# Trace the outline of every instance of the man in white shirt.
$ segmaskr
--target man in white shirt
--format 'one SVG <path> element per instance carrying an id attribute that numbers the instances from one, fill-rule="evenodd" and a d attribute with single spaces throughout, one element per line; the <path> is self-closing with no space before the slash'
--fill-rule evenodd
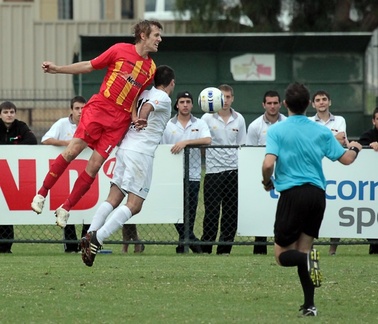
<path id="1" fill-rule="evenodd" d="M 188 145 L 211 145 L 211 135 L 208 126 L 204 121 L 195 117 L 191 114 L 193 107 L 193 98 L 190 92 L 184 91 L 178 94 L 174 108 L 177 112 L 177 115 L 170 119 L 167 125 L 162 138 L 161 144 L 174 144 L 171 150 L 172 154 L 177 154 L 183 150 Z M 188 204 L 189 208 L 188 215 L 189 230 L 188 237 L 190 241 L 198 241 L 194 233 L 194 227 L 196 216 L 201 177 L 201 153 L 199 148 L 190 148 L 189 155 L 189 179 L 183 179 L 188 182 L 188 193 L 186 193 L 186 187 L 184 184 L 184 199 L 188 199 Z M 185 237 L 185 223 L 175 224 L 179 237 L 179 241 L 184 241 Z M 192 244 L 188 247 L 195 253 L 202 253 L 201 245 Z M 176 247 L 176 253 L 184 253 L 184 246 L 180 244 Z"/>
<path id="2" fill-rule="evenodd" d="M 281 101 L 279 93 L 277 91 L 269 90 L 264 94 L 263 99 L 262 105 L 265 111 L 264 114 L 259 117 L 250 123 L 247 133 L 246 145 L 261 146 L 266 145 L 266 140 L 267 132 L 269 127 L 277 122 L 280 122 L 286 119 L 286 116 L 280 113 L 279 111 L 281 107 Z M 267 245 L 254 245 L 253 254 L 267 254 Z M 267 242 L 267 237 L 255 237 L 255 242 Z"/>
<path id="3" fill-rule="evenodd" d="M 70 104 L 71 112 L 69 116 L 61 118 L 53 124 L 50 128 L 42 138 L 40 143 L 47 145 L 63 146 L 67 146 L 73 137 L 75 131 L 80 120 L 81 114 L 82 109 L 86 102 L 85 98 L 81 96 L 77 96 L 72 98 Z"/>
<path id="4" fill-rule="evenodd" d="M 329 128 L 332 132 L 341 145 L 346 145 L 346 123 L 344 117 L 331 114 L 330 109 L 331 104 L 332 104 L 330 96 L 327 92 L 323 90 L 319 90 L 313 95 L 312 100 L 312 107 L 316 110 L 316 114 L 308 118 Z"/>
<path id="5" fill-rule="evenodd" d="M 201 240 L 205 242 L 213 242 L 216 240 L 220 220 L 220 227 L 219 242 L 233 242 L 237 231 L 238 215 L 238 149 L 236 148 L 210 148 L 206 149 L 206 173 L 204 181 L 204 197 L 205 213 L 203 223 L 203 233 Z M 234 110 L 231 106 L 234 100 L 234 95 L 233 88 L 228 85 L 224 84 L 218 87 L 224 95 L 224 104 L 222 109 L 217 113 L 207 113 L 202 116 L 202 120 L 206 122 L 209 127 L 212 137 L 212 145 L 240 146 L 246 144 L 246 128 L 244 116 Z M 231 244 L 220 244 L 217 247 L 217 254 L 230 254 L 232 248 Z M 212 254 L 212 245 L 202 245 L 202 252 Z M 222 214 L 221 221 L 220 218 L 220 212 L 222 208 Z"/>
<path id="6" fill-rule="evenodd" d="M 42 138 L 40 143 L 47 145 L 63 146 L 67 146 L 72 139 L 80 120 L 82 109 L 86 103 L 86 99 L 81 96 L 75 96 L 70 102 L 71 113 L 68 117 L 64 117 L 55 122 Z M 64 240 L 77 241 L 76 229 L 74 224 L 69 224 L 63 229 L 64 233 Z M 75 253 L 80 251 L 80 245 L 76 243 L 64 243 L 64 251 L 67 253 Z M 85 235 L 89 227 L 89 224 L 83 224 L 82 233 L 81 237 Z"/>
<path id="7" fill-rule="evenodd" d="M 274 123 L 282 121 L 286 119 L 286 116 L 280 113 L 279 111 L 281 107 L 281 101 L 279 93 L 275 91 L 270 90 L 265 93 L 263 99 L 262 105 L 265 111 L 261 116 L 252 121 L 248 127 L 246 144 L 256 146 L 264 146 L 266 143 L 266 136 L 268 128 Z"/>
<path id="8" fill-rule="evenodd" d="M 325 126 L 331 130 L 334 135 L 341 145 L 346 146 L 346 124 L 345 119 L 341 116 L 336 116 L 330 113 L 331 99 L 329 93 L 323 90 L 318 90 L 312 97 L 312 107 L 316 110 L 316 114 L 308 119 L 310 119 Z M 335 256 L 338 244 L 330 244 L 329 254 Z M 330 241 L 336 243 L 340 241 L 340 238 L 331 238 Z"/>
<path id="9" fill-rule="evenodd" d="M 169 96 L 173 91 L 175 86 L 174 71 L 167 65 L 158 66 L 154 78 L 154 87 L 142 93 L 137 102 L 137 108 L 131 125 L 116 153 L 116 163 L 109 193 L 106 201 L 100 205 L 95 214 L 87 234 L 81 241 L 82 259 L 86 266 L 92 266 L 96 255 L 104 240 L 121 228 L 133 216 L 139 213 L 150 189 L 152 177 L 154 154 L 163 134 L 166 125 L 171 115 L 171 100 Z M 119 206 L 126 195 L 128 200 L 125 205 Z M 110 213 L 113 213 L 106 222 L 105 221 Z"/>

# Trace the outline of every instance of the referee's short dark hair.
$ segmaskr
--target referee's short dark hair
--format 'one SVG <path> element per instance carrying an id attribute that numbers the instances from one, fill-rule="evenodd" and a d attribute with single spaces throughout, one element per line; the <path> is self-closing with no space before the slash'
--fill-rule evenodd
<path id="1" fill-rule="evenodd" d="M 285 101 L 286 105 L 290 110 L 292 112 L 295 114 L 303 114 L 306 110 L 310 102 L 310 93 L 306 86 L 297 82 L 290 84 L 287 88 L 285 92 Z"/>

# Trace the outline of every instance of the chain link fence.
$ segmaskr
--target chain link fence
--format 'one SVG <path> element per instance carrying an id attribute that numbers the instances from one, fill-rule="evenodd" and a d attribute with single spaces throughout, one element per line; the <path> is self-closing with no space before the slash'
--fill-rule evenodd
<path id="1" fill-rule="evenodd" d="M 225 148 L 220 146 L 210 146 L 205 148 L 201 148 L 201 154 L 191 154 L 192 150 L 200 151 L 199 147 L 186 148 L 184 154 L 184 189 L 183 224 L 137 224 L 137 235 L 122 235 L 122 231 L 117 231 L 104 244 L 142 244 L 147 245 L 151 244 L 176 246 L 176 252 L 180 253 L 189 251 L 198 252 L 199 245 L 203 251 L 210 253 L 213 245 L 217 253 L 230 253 L 232 245 L 266 246 L 273 244 L 273 237 L 260 238 L 256 241 L 254 236 L 237 236 L 238 178 L 237 170 L 229 170 L 219 173 L 205 175 L 205 154 L 211 150 L 221 152 Z M 8 243 L 65 243 L 78 244 L 79 240 L 66 240 L 63 236 L 63 230 L 56 226 L 50 225 L 0 225 L 0 245 L 4 246 Z M 378 243 L 378 240 L 374 241 L 361 239 L 341 239 L 338 245 Z M 191 163 L 197 164 L 201 171 L 200 181 L 193 181 L 190 167 Z M 83 225 L 77 224 L 74 229 L 76 235 L 80 240 Z M 329 245 L 330 241 L 324 238 L 316 241 L 316 244 Z M 227 150 L 238 150 L 238 147 L 228 147 Z M 196 157 L 196 161 L 190 160 Z M 217 168 L 214 164 L 211 168 Z"/>

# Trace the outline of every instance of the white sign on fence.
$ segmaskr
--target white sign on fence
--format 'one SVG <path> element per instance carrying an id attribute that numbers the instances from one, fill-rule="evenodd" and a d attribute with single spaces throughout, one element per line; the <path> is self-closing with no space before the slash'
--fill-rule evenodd
<path id="1" fill-rule="evenodd" d="M 323 160 L 324 173 L 327 180 L 326 192 L 327 196 L 325 216 L 320 231 L 320 237 L 361 238 L 378 238 L 378 205 L 376 201 L 378 194 L 378 178 L 376 170 L 378 163 L 378 153 L 370 149 L 364 149 L 360 153 L 356 161 L 349 166 L 345 166 L 338 162 L 332 162 L 327 159 Z M 245 236 L 273 236 L 273 229 L 278 193 L 274 191 L 266 192 L 261 184 L 262 176 L 262 164 L 265 153 L 265 147 L 242 147 L 239 153 L 239 212 L 238 235 Z"/>
<path id="2" fill-rule="evenodd" d="M 42 214 L 38 215 L 31 210 L 30 204 L 36 192 L 41 186 L 50 165 L 62 150 L 62 148 L 51 146 L 37 145 L 33 146 L 27 145 L 1 145 L 0 150 L 0 188 L 2 192 L 0 196 L 0 224 L 55 224 L 54 212 L 67 198 L 78 175 L 84 169 L 92 151 L 88 148 L 84 151 L 74 160 L 49 193 Z M 182 165 L 183 154 L 174 155 L 169 152 L 172 145 L 160 145 L 156 151 L 153 176 L 151 189 L 142 209 L 141 213 L 130 219 L 127 223 L 175 223 L 183 217 L 183 174 Z M 93 215 L 100 203 L 106 199 L 110 188 L 110 179 L 113 173 L 115 162 L 114 151 L 101 168 L 95 181 L 88 191 L 70 213 L 69 223 L 90 223 Z"/>

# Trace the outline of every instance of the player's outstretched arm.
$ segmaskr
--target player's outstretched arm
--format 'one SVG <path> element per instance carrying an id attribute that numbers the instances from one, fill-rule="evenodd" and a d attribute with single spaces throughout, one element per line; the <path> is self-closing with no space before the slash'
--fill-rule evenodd
<path id="1" fill-rule="evenodd" d="M 57 74 L 57 73 L 64 74 L 81 74 L 88 73 L 94 70 L 90 61 L 83 61 L 67 65 L 61 66 L 55 64 L 55 63 L 48 61 L 44 61 L 41 66 L 44 73 Z"/>

